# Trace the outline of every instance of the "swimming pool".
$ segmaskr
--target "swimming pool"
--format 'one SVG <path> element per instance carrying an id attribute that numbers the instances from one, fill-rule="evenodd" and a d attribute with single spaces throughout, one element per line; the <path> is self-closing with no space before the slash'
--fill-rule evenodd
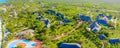
<path id="1" fill-rule="evenodd" d="M 8 44 L 7 48 L 13 48 L 17 47 L 17 44 L 20 43 L 25 43 L 26 44 L 25 48 L 31 48 L 36 46 L 36 42 L 31 41 L 27 40 L 14 40 Z"/>

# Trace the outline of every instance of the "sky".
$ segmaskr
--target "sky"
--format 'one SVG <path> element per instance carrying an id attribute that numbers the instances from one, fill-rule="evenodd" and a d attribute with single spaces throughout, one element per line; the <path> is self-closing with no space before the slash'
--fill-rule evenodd
<path id="1" fill-rule="evenodd" d="M 76 0 L 79 1 L 86 1 L 90 2 L 88 1 L 93 2 L 101 2 L 112 3 L 120 3 L 120 0 Z"/>
<path id="2" fill-rule="evenodd" d="M 6 0 L 0 0 L 0 3 L 6 2 Z"/>
<path id="3" fill-rule="evenodd" d="M 94 1 L 97 1 L 97 2 L 110 2 L 110 3 L 120 3 L 120 0 L 70 0 L 70 1 L 91 1 L 94 2 Z M 0 0 L 0 3 L 5 2 L 6 0 Z M 65 1 L 63 0 L 63 1 Z M 62 0 L 61 1 L 62 1 Z"/>
<path id="4" fill-rule="evenodd" d="M 116 3 L 120 3 L 120 0 L 99 0 L 101 1 L 106 2 L 110 2 L 113 3 L 111 2 Z"/>
<path id="5" fill-rule="evenodd" d="M 120 4 L 120 0 L 45 0 L 48 1 L 55 1 L 60 2 L 58 1 L 63 2 L 69 2 L 67 1 L 72 2 L 70 1 L 75 2 L 79 2 L 83 1 L 87 2 L 85 1 L 90 2 L 96 3 L 100 2 L 111 3 L 111 4 L 114 3 Z M 0 0 L 0 3 L 6 2 L 8 0 Z"/>

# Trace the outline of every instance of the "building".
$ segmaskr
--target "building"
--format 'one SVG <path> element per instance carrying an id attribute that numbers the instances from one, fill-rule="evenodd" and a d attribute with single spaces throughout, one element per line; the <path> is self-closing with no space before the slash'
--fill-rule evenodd
<path id="1" fill-rule="evenodd" d="M 103 26 L 108 26 L 109 25 L 107 21 L 103 20 L 97 20 L 95 21 L 99 24 L 105 25 Z"/>
<path id="2" fill-rule="evenodd" d="M 57 13 L 56 16 L 58 16 L 62 18 L 63 19 L 65 19 L 65 16 L 62 14 L 61 13 Z"/>
<path id="3" fill-rule="evenodd" d="M 88 16 L 80 15 L 79 14 L 79 18 L 83 21 L 88 22 L 92 22 L 92 18 Z"/>
<path id="4" fill-rule="evenodd" d="M 90 28 L 92 32 L 97 32 L 101 30 L 101 26 L 96 22 L 94 22 L 88 27 Z"/>
<path id="5" fill-rule="evenodd" d="M 13 10 L 13 11 L 9 13 L 9 17 L 13 17 L 17 18 L 18 14 L 17 10 Z"/>
<path id="6" fill-rule="evenodd" d="M 41 14 L 40 13 L 36 19 L 40 20 L 43 19 L 43 15 Z"/>
<path id="7" fill-rule="evenodd" d="M 105 16 L 101 19 L 103 20 L 107 22 L 109 21 L 107 20 L 109 20 L 107 16 Z"/>
<path id="8" fill-rule="evenodd" d="M 6 8 L 2 8 L 2 12 L 4 13 L 8 10 Z"/>
<path id="9" fill-rule="evenodd" d="M 106 16 L 103 14 L 98 14 L 98 17 L 97 15 L 96 20 L 99 20 L 103 18 L 100 18 Z"/>
<path id="10" fill-rule="evenodd" d="M 110 25 L 108 23 L 109 20 L 111 20 L 111 16 L 106 16 L 103 14 L 99 14 L 96 18 L 96 22 L 105 26 L 106 26 Z"/>
<path id="11" fill-rule="evenodd" d="M 64 23 L 68 23 L 72 21 L 70 20 L 64 19 L 66 20 L 63 20 Z"/>
<path id="12" fill-rule="evenodd" d="M 107 20 L 111 20 L 112 18 L 112 16 L 105 16 L 109 19 Z"/>
<path id="13" fill-rule="evenodd" d="M 46 26 L 44 27 L 49 28 L 50 26 L 50 21 L 49 20 L 45 20 L 45 22 Z"/>
<path id="14" fill-rule="evenodd" d="M 106 38 L 107 37 L 103 34 L 100 34 L 99 36 L 100 40 L 102 40 Z"/>
<path id="15" fill-rule="evenodd" d="M 44 13 L 51 14 L 57 14 L 57 12 L 53 10 L 48 10 Z"/>
<path id="16" fill-rule="evenodd" d="M 33 37 L 34 35 L 34 30 L 30 29 L 26 30 L 25 30 L 16 34 L 16 36 L 19 35 L 24 35 L 22 36 L 26 35 L 30 35 L 30 37 Z"/>
<path id="17" fill-rule="evenodd" d="M 59 24 L 62 25 L 65 23 L 62 21 L 60 21 Z"/>
<path id="18" fill-rule="evenodd" d="M 79 44 L 75 43 L 61 43 L 59 46 L 59 48 L 81 48 L 81 46 Z"/>
<path id="19" fill-rule="evenodd" d="M 120 40 L 116 38 L 112 38 L 114 39 L 110 39 L 109 41 L 111 44 L 120 43 Z"/>
<path id="20" fill-rule="evenodd" d="M 102 14 L 98 14 L 98 16 L 102 16 L 102 17 L 106 15 Z"/>

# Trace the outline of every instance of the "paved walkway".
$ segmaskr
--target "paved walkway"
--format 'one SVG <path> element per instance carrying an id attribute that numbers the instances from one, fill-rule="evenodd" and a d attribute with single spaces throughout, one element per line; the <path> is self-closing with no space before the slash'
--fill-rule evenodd
<path id="1" fill-rule="evenodd" d="M 74 28 L 65 34 L 66 33 L 63 33 L 59 36 L 58 36 L 51 40 L 57 40 L 61 38 L 69 35 L 70 33 L 75 31 L 82 23 L 82 21 L 81 21 L 79 22 L 78 23 L 75 28 Z"/>

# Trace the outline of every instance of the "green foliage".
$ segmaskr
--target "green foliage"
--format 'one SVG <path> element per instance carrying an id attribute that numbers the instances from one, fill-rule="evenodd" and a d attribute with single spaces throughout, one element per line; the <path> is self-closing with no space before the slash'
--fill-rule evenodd
<path id="1" fill-rule="evenodd" d="M 0 12 L 1 16 L 2 15 L 4 23 L 6 24 L 6 28 L 13 34 L 7 36 L 10 36 L 6 39 L 8 39 L 8 41 L 12 39 L 15 35 L 17 33 L 26 29 L 33 29 L 35 30 L 35 34 L 33 38 L 29 38 L 29 35 L 25 35 L 24 37 L 29 39 L 32 40 L 36 39 L 39 40 L 43 41 L 43 48 L 47 48 L 48 47 L 53 48 L 57 48 L 58 44 L 63 42 L 74 43 L 78 43 L 84 48 L 101 48 L 102 46 L 102 42 L 104 42 L 105 46 L 105 48 L 117 48 L 119 47 L 119 43 L 118 45 L 112 45 L 108 43 L 108 39 L 111 38 L 116 38 L 114 37 L 120 38 L 119 35 L 120 28 L 120 24 L 118 21 L 117 24 L 117 29 L 113 30 L 107 29 L 110 27 L 106 27 L 102 26 L 102 30 L 100 32 L 96 33 L 90 32 L 92 31 L 86 31 L 88 30 L 84 29 L 90 25 L 90 23 L 85 23 L 85 22 L 74 31 L 69 34 L 69 35 L 54 41 L 52 39 L 56 37 L 57 36 L 61 36 L 61 34 L 66 33 L 68 33 L 77 26 L 79 20 L 78 15 L 79 13 L 82 14 L 92 17 L 95 22 L 95 20 L 96 16 L 100 13 L 104 13 L 104 14 L 113 16 L 113 17 L 117 15 L 118 17 L 120 14 L 116 14 L 116 12 L 112 12 L 112 11 L 116 11 L 120 8 L 112 7 L 110 5 L 103 3 L 97 3 L 99 4 L 88 2 L 80 2 L 64 0 L 64 2 L 60 0 L 54 0 L 55 2 L 48 0 L 35 0 L 31 2 L 30 0 L 12 0 L 12 1 L 5 4 L 12 4 L 12 7 L 8 6 L 4 6 L 7 8 L 7 12 L 5 13 Z M 45 13 L 48 9 L 52 9 L 65 15 L 66 19 L 69 19 L 73 21 L 64 25 L 60 25 L 59 22 L 63 20 L 59 17 L 56 17 L 56 15 L 47 14 Z M 44 28 L 45 24 L 44 25 L 44 21 L 39 20 L 35 19 L 39 16 L 38 15 L 34 15 L 35 11 L 36 12 L 40 14 L 43 14 L 43 18 L 49 19 L 50 21 L 51 27 L 49 28 Z M 104 40 L 100 40 L 98 37 L 99 34 L 105 34 L 108 38 Z M 18 15 L 15 18 L 14 14 L 12 17 L 9 16 L 10 12 L 13 12 L 13 10 L 16 10 Z M 113 25 L 111 21 L 110 23 L 111 27 Z M 96 10 L 101 10 L 98 12 L 96 12 Z M 115 6 L 114 4 L 113 6 Z M 3 7 L 2 5 L 1 7 Z"/>
<path id="2" fill-rule="evenodd" d="M 18 46 L 15 48 L 22 48 L 22 46 Z"/>

